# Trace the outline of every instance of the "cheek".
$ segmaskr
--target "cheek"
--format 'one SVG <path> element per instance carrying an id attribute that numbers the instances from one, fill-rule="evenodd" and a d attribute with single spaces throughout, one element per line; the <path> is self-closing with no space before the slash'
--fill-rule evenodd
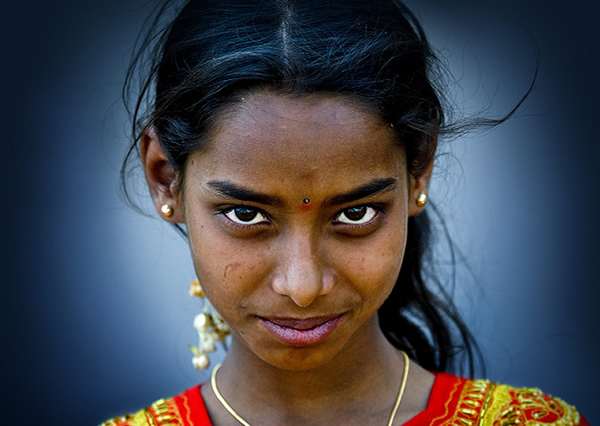
<path id="1" fill-rule="evenodd" d="M 259 257 L 256 247 L 250 248 L 236 239 L 224 237 L 222 233 L 217 229 L 205 226 L 197 228 L 188 223 L 188 230 L 193 261 L 197 276 L 200 281 L 207 296 L 218 311 L 222 313 L 236 305 L 243 305 L 245 300 L 255 289 L 256 285 L 262 281 L 265 274 L 265 264 L 264 253 Z"/>
<path id="2" fill-rule="evenodd" d="M 336 254 L 337 271 L 345 281 L 352 282 L 355 289 L 361 296 L 364 302 L 374 305 L 378 308 L 388 296 L 392 290 L 398 276 L 403 259 L 405 244 L 405 234 L 400 226 L 399 229 L 384 233 L 379 237 L 367 242 L 362 242 L 353 247 L 340 248 Z"/>

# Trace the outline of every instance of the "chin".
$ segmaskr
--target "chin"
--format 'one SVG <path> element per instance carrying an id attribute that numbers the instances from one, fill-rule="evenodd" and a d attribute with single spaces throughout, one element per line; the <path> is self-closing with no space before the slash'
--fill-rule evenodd
<path id="1" fill-rule="evenodd" d="M 320 368 L 329 364 L 336 357 L 321 353 L 313 353 L 305 348 L 300 349 L 292 349 L 285 352 L 287 353 L 274 357 L 272 353 L 268 356 L 262 358 L 265 362 L 278 369 L 292 372 L 299 371 L 306 371 Z"/>

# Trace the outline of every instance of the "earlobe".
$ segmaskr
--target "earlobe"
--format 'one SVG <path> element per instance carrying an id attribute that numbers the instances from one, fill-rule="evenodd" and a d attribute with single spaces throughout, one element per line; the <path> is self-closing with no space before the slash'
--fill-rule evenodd
<path id="1" fill-rule="evenodd" d="M 429 184 L 433 168 L 434 162 L 432 159 L 426 169 L 420 176 L 416 177 L 411 176 L 410 181 L 409 208 L 409 216 L 415 216 L 421 213 L 424 209 L 427 203 L 428 197 Z"/>
<path id="2" fill-rule="evenodd" d="M 158 213 L 164 220 L 175 223 L 182 223 L 184 220 L 178 185 L 178 175 L 169 162 L 167 155 L 160 143 L 155 128 L 150 126 L 143 134 L 140 140 L 140 155 L 146 180 L 156 209 Z"/>

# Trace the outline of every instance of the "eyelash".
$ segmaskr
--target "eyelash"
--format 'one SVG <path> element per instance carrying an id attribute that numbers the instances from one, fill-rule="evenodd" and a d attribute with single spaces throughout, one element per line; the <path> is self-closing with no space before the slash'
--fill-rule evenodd
<path id="1" fill-rule="evenodd" d="M 341 223 L 345 225 L 365 225 L 371 223 L 373 219 L 377 217 L 378 212 L 373 206 L 365 205 L 361 205 L 359 206 L 349 207 L 343 210 L 335 216 L 334 223 Z M 362 216 L 356 220 L 352 220 L 348 215 L 350 212 L 350 210 L 360 210 L 362 209 L 366 209 Z M 340 218 L 344 216 L 351 222 L 343 222 Z M 364 222 L 358 222 L 363 221 L 365 217 L 368 219 Z"/>
<path id="2" fill-rule="evenodd" d="M 364 204 L 345 208 L 336 214 L 333 219 L 333 224 L 348 229 L 354 229 L 359 230 L 371 226 L 380 216 L 385 211 L 382 206 L 371 204 Z M 221 216 L 228 221 L 228 225 L 244 230 L 249 230 L 256 227 L 260 227 L 271 222 L 269 216 L 262 210 L 254 207 L 242 205 L 237 205 L 233 206 L 228 206 L 217 211 L 216 214 Z M 350 223 L 339 221 L 340 216 L 345 215 L 349 219 L 346 213 L 353 209 L 361 209 L 362 207 L 367 209 L 365 216 L 369 215 L 369 209 L 373 211 L 372 216 L 367 222 L 361 223 Z M 246 223 L 232 219 L 229 215 L 239 209 L 245 209 L 254 213 L 255 217 L 250 220 L 254 220 L 258 216 L 262 216 L 261 220 L 255 223 Z"/>
<path id="3" fill-rule="evenodd" d="M 218 210 L 216 214 L 223 216 L 229 223 L 231 225 L 245 230 L 264 225 L 266 223 L 271 223 L 270 219 L 266 213 L 261 210 L 257 208 L 243 205 L 239 205 L 235 206 L 231 206 Z M 235 211 L 239 209 L 245 209 L 253 212 L 257 215 L 255 217 L 259 215 L 264 218 L 258 222 L 254 223 L 245 223 L 242 221 L 236 221 L 228 216 L 232 212 L 235 216 Z"/>
<path id="4" fill-rule="evenodd" d="M 342 226 L 347 229 L 354 229 L 358 230 L 370 227 L 374 223 L 375 223 L 384 211 L 383 206 L 371 204 L 363 204 L 365 205 L 360 205 L 349 207 L 341 211 L 334 216 L 333 223 L 337 225 Z M 372 215 L 368 221 L 360 223 L 348 223 L 339 221 L 340 216 L 345 215 L 349 219 L 345 213 L 352 209 L 359 209 L 361 208 L 366 208 L 367 210 L 365 216 L 369 215 L 369 209 L 372 210 Z"/>

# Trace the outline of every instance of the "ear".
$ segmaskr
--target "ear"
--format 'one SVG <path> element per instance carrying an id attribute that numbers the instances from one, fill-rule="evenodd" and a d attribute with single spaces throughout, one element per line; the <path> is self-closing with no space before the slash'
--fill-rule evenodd
<path id="1" fill-rule="evenodd" d="M 165 220 L 172 223 L 184 223 L 183 207 L 178 180 L 178 175 L 171 165 L 165 152 L 158 139 L 155 128 L 151 126 L 145 131 L 140 140 L 140 155 L 145 175 L 155 207 L 159 215 Z M 162 208 L 166 205 L 171 208 L 171 214 L 166 213 Z"/>
<path id="2" fill-rule="evenodd" d="M 432 173 L 434 162 L 432 157 L 427 167 L 418 177 L 410 176 L 409 206 L 409 216 L 415 216 L 421 213 L 425 207 L 425 203 L 419 203 L 418 200 L 421 194 L 428 195 L 429 184 Z"/>

